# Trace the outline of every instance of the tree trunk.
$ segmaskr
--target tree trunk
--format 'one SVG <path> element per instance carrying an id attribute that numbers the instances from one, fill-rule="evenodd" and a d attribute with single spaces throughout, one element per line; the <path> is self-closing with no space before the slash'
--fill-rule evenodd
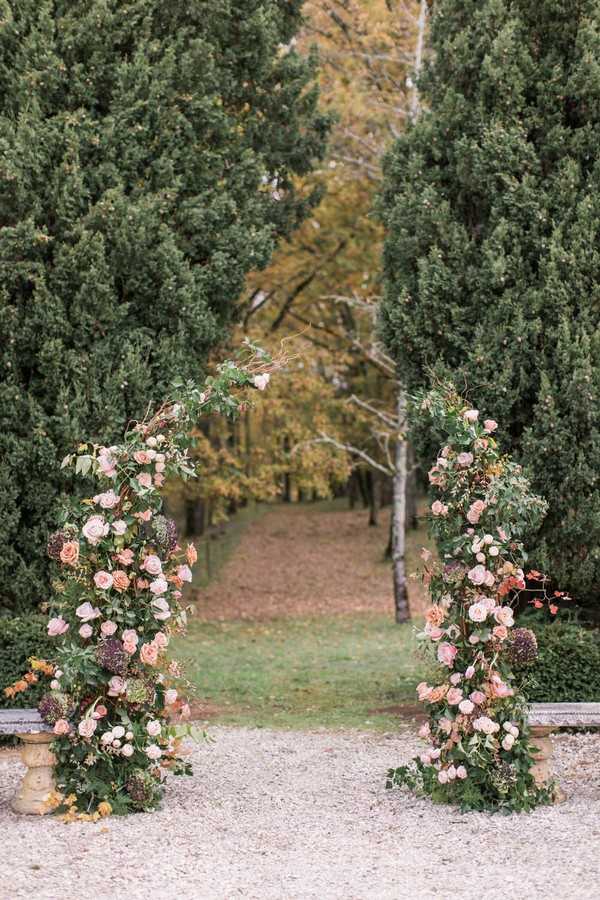
<path id="1" fill-rule="evenodd" d="M 406 502 L 407 446 L 405 436 L 406 398 L 402 387 L 398 384 L 397 407 L 398 431 L 395 454 L 395 470 L 393 480 L 393 505 L 392 509 L 393 529 L 393 546 L 392 559 L 394 592 L 395 610 L 395 619 L 397 623 L 408 621 L 410 617 L 406 579 L 405 562 Z"/>
<path id="2" fill-rule="evenodd" d="M 367 487 L 369 500 L 369 527 L 378 527 L 378 517 L 377 476 L 373 471 L 369 469 L 366 474 Z"/>
<path id="3" fill-rule="evenodd" d="M 411 444 L 407 444 L 407 459 L 406 492 L 407 497 L 406 501 L 407 505 L 406 510 L 406 526 L 407 530 L 415 530 L 418 526 L 417 495 L 417 487 L 414 450 Z"/>

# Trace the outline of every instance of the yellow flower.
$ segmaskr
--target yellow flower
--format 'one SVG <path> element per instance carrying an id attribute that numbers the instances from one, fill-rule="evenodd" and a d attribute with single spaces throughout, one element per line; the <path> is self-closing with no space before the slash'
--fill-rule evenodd
<path id="1" fill-rule="evenodd" d="M 112 807 L 110 803 L 106 801 L 102 801 L 97 807 L 97 811 L 101 817 L 106 817 L 112 814 Z"/>

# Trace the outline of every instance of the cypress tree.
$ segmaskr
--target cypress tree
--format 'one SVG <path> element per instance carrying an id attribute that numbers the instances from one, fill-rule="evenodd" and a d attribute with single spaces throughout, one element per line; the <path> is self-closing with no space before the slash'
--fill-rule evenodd
<path id="1" fill-rule="evenodd" d="M 436 0 L 431 17 L 431 54 L 420 83 L 424 112 L 396 143 L 387 160 L 381 208 L 388 229 L 384 260 L 386 287 L 381 313 L 383 335 L 409 388 L 426 384 L 433 377 L 451 378 L 474 405 L 509 425 L 504 445 L 531 469 L 534 489 L 548 499 L 551 511 L 537 536 L 531 536 L 532 561 L 545 565 L 580 602 L 600 603 L 600 404 L 600 248 L 600 3 L 596 0 Z"/>
<path id="2" fill-rule="evenodd" d="M 161 398 L 175 376 L 199 375 L 208 353 L 226 334 L 247 271 L 267 264 L 277 238 L 290 232 L 317 199 L 293 191 L 294 176 L 305 174 L 322 151 L 328 121 L 318 112 L 312 60 L 301 59 L 289 46 L 301 20 L 299 0 L 0 0 L 0 547 L 0 610 L 34 606 L 48 594 L 44 546 L 62 491 L 72 488 L 57 473 L 59 461 L 81 434 L 110 444 L 129 418 L 142 416 L 148 404 Z"/>

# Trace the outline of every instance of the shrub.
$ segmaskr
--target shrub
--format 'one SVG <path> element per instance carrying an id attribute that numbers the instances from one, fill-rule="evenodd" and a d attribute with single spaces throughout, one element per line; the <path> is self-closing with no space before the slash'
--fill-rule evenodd
<path id="1" fill-rule="evenodd" d="M 385 257 L 386 292 L 382 308 L 383 335 L 409 389 L 428 384 L 430 370 L 465 387 L 472 405 L 493 410 L 507 426 L 503 447 L 531 468 L 533 489 L 549 502 L 549 512 L 538 533 L 529 539 L 530 563 L 551 574 L 580 604 L 600 605 L 600 432 L 597 412 L 600 401 L 600 255 L 597 250 L 600 227 L 600 99 L 598 70 L 588 63 L 600 55 L 600 12 L 596 0 L 575 3 L 481 0 L 437 0 L 433 6 L 429 63 L 421 82 L 423 113 L 400 137 L 387 161 L 383 209 L 387 230 Z"/>
<path id="2" fill-rule="evenodd" d="M 47 619 L 39 614 L 26 617 L 0 617 L 0 708 L 35 708 L 42 694 L 48 689 L 48 680 L 40 676 L 40 681 L 26 692 L 17 694 L 13 697 L 7 699 L 2 690 L 20 678 L 29 667 L 27 660 L 32 656 L 44 658 L 52 655 L 54 651 L 47 633 Z"/>
<path id="3" fill-rule="evenodd" d="M 520 670 L 523 691 L 531 702 L 600 702 L 600 631 L 587 629 L 576 623 L 557 620 L 551 623 L 537 624 L 533 627 L 537 637 L 539 653 L 538 658 L 531 666 Z"/>
<path id="4" fill-rule="evenodd" d="M 328 121 L 317 112 L 312 63 L 296 54 L 292 39 L 301 21 L 300 0 L 147 0 L 135 2 L 21 0 L 2 4 L 0 91 L 0 280 L 0 544 L 0 608 L 14 615 L 48 598 L 48 563 L 43 549 L 64 494 L 79 490 L 55 465 L 81 434 L 108 444 L 118 440 L 123 422 L 142 417 L 149 399 L 166 395 L 171 380 L 199 376 L 211 349 L 226 337 L 247 272 L 267 264 L 279 236 L 289 234 L 318 198 L 294 190 L 294 178 L 307 172 L 322 150 Z"/>

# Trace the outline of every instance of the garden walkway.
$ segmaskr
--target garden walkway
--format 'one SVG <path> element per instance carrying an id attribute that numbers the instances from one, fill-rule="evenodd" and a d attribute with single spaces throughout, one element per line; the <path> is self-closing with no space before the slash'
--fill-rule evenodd
<path id="1" fill-rule="evenodd" d="M 595 736 L 566 736 L 558 738 L 558 765 L 570 799 L 564 804 L 520 816 L 461 815 L 454 810 L 383 789 L 386 766 L 408 759 L 415 747 L 414 738 L 362 733 L 313 733 L 215 728 L 216 743 L 199 746 L 194 752 L 195 776 L 174 781 L 160 812 L 87 824 L 65 825 L 54 819 L 16 817 L 7 807 L 19 766 L 14 759 L 0 759 L 0 899 L 5 900 L 80 900 L 85 897 L 172 900 L 423 900 L 503 900 L 510 896 L 522 900 L 591 900 L 598 897 L 600 820 L 600 739 Z"/>

